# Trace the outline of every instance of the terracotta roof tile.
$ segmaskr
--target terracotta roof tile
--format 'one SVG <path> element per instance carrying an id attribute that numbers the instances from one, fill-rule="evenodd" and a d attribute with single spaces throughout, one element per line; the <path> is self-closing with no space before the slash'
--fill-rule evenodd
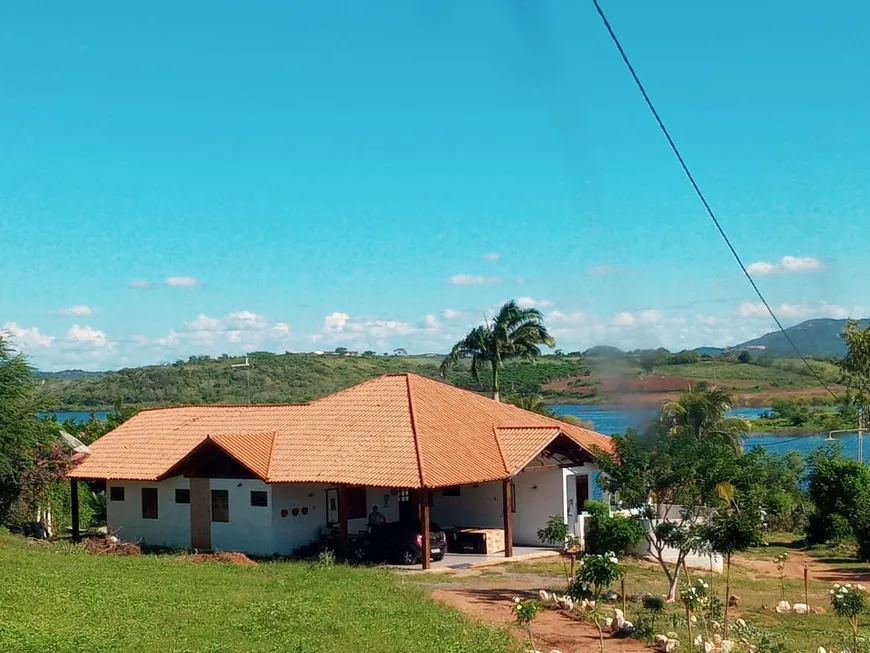
<path id="1" fill-rule="evenodd" d="M 297 483 L 314 482 L 406 488 L 447 486 L 506 478 L 561 432 L 586 450 L 598 447 L 610 451 L 611 440 L 602 435 L 485 398 L 437 381 L 412 374 L 382 376 L 305 405 L 229 406 L 201 406 L 145 410 L 90 446 L 92 452 L 69 475 L 74 478 L 157 480 L 207 437 L 269 482 Z"/>

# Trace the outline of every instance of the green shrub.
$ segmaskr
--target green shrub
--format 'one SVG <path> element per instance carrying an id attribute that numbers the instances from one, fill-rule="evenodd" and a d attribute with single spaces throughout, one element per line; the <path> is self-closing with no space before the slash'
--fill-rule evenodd
<path id="1" fill-rule="evenodd" d="M 849 521 L 845 516 L 835 513 L 823 514 L 819 513 L 815 513 L 808 519 L 807 536 L 808 542 L 812 544 L 821 544 L 828 543 L 837 544 L 849 541 L 853 538 L 854 534 L 852 527 Z"/>
<path id="2" fill-rule="evenodd" d="M 644 529 L 642 523 L 635 517 L 611 516 L 608 505 L 598 501 L 590 500 L 585 503 L 584 508 L 592 516 L 587 536 L 586 551 L 592 554 L 601 554 L 611 551 L 621 556 L 629 549 L 644 539 Z"/>

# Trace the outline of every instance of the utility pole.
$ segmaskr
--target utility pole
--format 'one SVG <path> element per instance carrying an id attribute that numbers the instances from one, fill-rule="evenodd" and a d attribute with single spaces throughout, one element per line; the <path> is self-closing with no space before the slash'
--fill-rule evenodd
<path id="1" fill-rule="evenodd" d="M 250 374 L 250 366 L 249 359 L 246 355 L 244 363 L 234 364 L 231 365 L 232 368 L 245 368 L 246 374 L 247 389 L 248 399 L 248 404 L 251 404 Z"/>

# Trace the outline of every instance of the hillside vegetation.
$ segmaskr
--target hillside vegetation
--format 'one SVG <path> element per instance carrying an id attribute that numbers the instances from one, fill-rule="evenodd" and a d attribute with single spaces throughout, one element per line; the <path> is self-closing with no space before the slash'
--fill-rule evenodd
<path id="1" fill-rule="evenodd" d="M 92 410 L 108 408 L 119 400 L 139 406 L 212 403 L 267 403 L 292 403 L 309 401 L 383 374 L 411 372 L 438 379 L 440 356 L 370 356 L 352 357 L 333 355 L 253 353 L 250 357 L 250 369 L 231 367 L 242 360 L 228 357 L 195 357 L 171 364 L 122 369 L 84 378 L 42 377 L 39 381 L 46 410 Z M 800 360 L 727 354 L 713 357 L 691 352 L 670 353 L 663 350 L 625 353 L 608 347 L 606 351 L 589 351 L 579 354 L 545 356 L 534 362 L 508 361 L 502 376 L 502 388 L 507 397 L 536 393 L 549 402 L 604 403 L 627 401 L 653 404 L 698 382 L 716 384 L 735 394 L 738 404 L 767 405 L 778 395 L 815 395 L 825 392 Z M 483 393 L 489 390 L 486 378 L 476 383 L 466 362 L 450 372 L 445 380 L 460 387 Z M 826 383 L 837 384 L 841 377 L 836 365 L 827 361 L 810 361 Z"/>

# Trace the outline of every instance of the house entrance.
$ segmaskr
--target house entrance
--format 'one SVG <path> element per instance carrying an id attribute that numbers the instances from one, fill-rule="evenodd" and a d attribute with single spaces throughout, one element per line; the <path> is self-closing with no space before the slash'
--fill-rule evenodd
<path id="1" fill-rule="evenodd" d="M 403 523 L 407 523 L 417 521 L 419 517 L 417 510 L 418 506 L 411 500 L 411 491 L 406 489 L 398 491 L 399 521 Z"/>
<path id="2" fill-rule="evenodd" d="M 589 475 L 575 475 L 576 489 L 576 506 L 577 514 L 583 511 L 586 501 L 590 499 L 589 492 Z"/>
<path id="3" fill-rule="evenodd" d="M 190 521 L 191 549 L 211 549 L 212 545 L 211 538 L 211 495 L 209 478 L 193 477 L 189 479 L 190 495 Z"/>

